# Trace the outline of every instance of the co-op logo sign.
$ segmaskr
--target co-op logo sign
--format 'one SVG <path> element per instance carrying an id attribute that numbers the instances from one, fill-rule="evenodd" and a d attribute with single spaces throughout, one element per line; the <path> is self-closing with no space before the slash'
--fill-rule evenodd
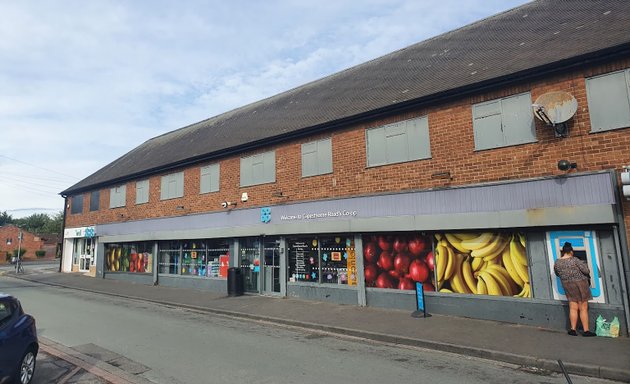
<path id="1" fill-rule="evenodd" d="M 313 212 L 308 212 L 300 214 L 292 215 L 281 215 L 279 220 L 283 221 L 308 220 L 316 219 L 329 218 L 349 218 L 357 216 L 357 211 L 355 210 L 351 211 L 347 210 L 337 210 L 335 211 Z M 271 221 L 271 208 L 267 207 L 261 209 L 261 222 L 267 223 Z"/>

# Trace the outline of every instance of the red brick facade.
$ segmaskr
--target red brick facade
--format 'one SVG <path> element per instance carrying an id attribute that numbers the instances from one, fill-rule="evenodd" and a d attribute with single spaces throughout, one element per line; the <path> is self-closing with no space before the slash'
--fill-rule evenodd
<path id="1" fill-rule="evenodd" d="M 630 67 L 630 58 L 603 65 L 580 68 L 553 76 L 428 106 L 408 113 L 372 121 L 367 124 L 351 126 L 330 133 L 292 141 L 262 149 L 276 151 L 276 183 L 240 188 L 240 155 L 220 159 L 220 191 L 199 195 L 199 169 L 203 164 L 186 168 L 184 198 L 160 201 L 160 175 L 150 177 L 150 203 L 135 205 L 135 181 L 126 183 L 127 206 L 109 210 L 109 189 L 100 190 L 100 210 L 89 213 L 89 193 L 85 193 L 83 214 L 70 214 L 69 208 L 65 227 L 76 227 L 115 222 L 222 210 L 221 201 L 238 201 L 237 208 L 263 206 L 298 201 L 454 186 L 563 174 L 557 168 L 558 160 L 565 159 L 578 163 L 577 172 L 584 172 L 614 169 L 618 176 L 624 165 L 630 165 L 630 128 L 596 133 L 591 133 L 585 81 L 587 77 Z M 577 99 L 578 111 L 569 123 L 569 137 L 556 139 L 552 129 L 536 120 L 537 142 L 489 150 L 475 151 L 474 146 L 472 116 L 472 104 L 524 92 L 531 92 L 532 101 L 542 94 L 551 91 L 567 91 Z M 366 158 L 365 129 L 418 116 L 428 115 L 431 150 L 431 159 L 368 168 Z M 318 138 L 332 136 L 333 160 L 333 174 L 301 178 L 301 144 Z M 630 202 L 624 201 L 623 206 L 626 228 L 630 228 Z M 452 179 L 431 177 L 439 172 L 449 172 Z M 240 197 L 243 192 L 248 192 L 249 201 L 241 204 Z M 283 197 L 273 197 L 276 192 L 282 192 Z"/>
<path id="2" fill-rule="evenodd" d="M 42 238 L 35 234 L 22 230 L 23 238 L 21 245 L 21 249 L 27 251 L 22 255 L 23 259 L 28 260 L 36 259 L 36 251 L 41 250 L 47 251 L 45 256 L 50 258 L 55 256 L 55 245 L 51 249 L 45 245 L 45 242 Z M 6 253 L 8 252 L 13 256 L 13 251 L 18 249 L 18 235 L 20 230 L 17 226 L 11 225 L 0 226 L 0 263 L 6 263 Z M 7 240 L 10 240 L 11 244 L 7 244 Z"/>

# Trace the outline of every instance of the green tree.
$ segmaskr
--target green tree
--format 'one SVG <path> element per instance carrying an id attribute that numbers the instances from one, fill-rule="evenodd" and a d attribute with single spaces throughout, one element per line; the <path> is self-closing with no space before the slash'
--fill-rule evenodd
<path id="1" fill-rule="evenodd" d="M 41 233 L 44 228 L 52 219 L 46 214 L 41 213 L 37 214 L 37 213 L 23 218 L 17 219 L 18 225 L 25 230 L 29 232 L 36 233 Z"/>
<path id="2" fill-rule="evenodd" d="M 38 213 L 22 218 L 13 220 L 13 222 L 26 231 L 34 233 L 61 233 L 63 222 L 63 212 L 59 211 L 57 214 L 51 215 L 41 213 L 37 214 Z"/>
<path id="3" fill-rule="evenodd" d="M 9 224 L 13 224 L 14 222 L 13 216 L 9 214 L 5 211 L 1 211 L 3 212 L 0 212 L 0 226 L 3 226 Z"/>
<path id="4" fill-rule="evenodd" d="M 59 212 L 51 216 L 49 216 L 50 219 L 44 228 L 42 232 L 47 233 L 61 233 L 63 224 L 63 211 L 59 211 Z"/>

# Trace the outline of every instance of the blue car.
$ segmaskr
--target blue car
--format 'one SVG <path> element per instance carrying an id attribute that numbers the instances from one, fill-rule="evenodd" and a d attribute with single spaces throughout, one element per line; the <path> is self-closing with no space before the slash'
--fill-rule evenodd
<path id="1" fill-rule="evenodd" d="M 35 319 L 31 316 L 24 313 L 20 303 L 15 297 L 5 294 L 0 293 L 0 384 L 14 383 L 27 384 L 31 382 L 35 371 L 36 359 L 39 347 L 37 336 Z"/>

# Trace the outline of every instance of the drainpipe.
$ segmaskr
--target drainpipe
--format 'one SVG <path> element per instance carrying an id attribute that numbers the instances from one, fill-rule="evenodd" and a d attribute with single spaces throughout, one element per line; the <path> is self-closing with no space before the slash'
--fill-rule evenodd
<path id="1" fill-rule="evenodd" d="M 626 245 L 628 244 L 627 231 L 625 224 L 622 208 L 623 197 L 621 193 L 616 171 L 613 168 L 610 172 L 616 199 L 615 210 L 618 225 L 613 226 L 613 232 L 620 275 L 621 289 L 621 293 L 624 310 L 624 315 L 626 322 L 626 330 L 630 335 L 630 295 L 627 288 L 630 284 L 630 267 L 627 261 L 630 260 L 628 253 L 628 249 Z"/>
<path id="2" fill-rule="evenodd" d="M 64 198 L 63 215 L 63 221 L 61 231 L 61 248 L 60 250 L 61 254 L 59 264 L 58 272 L 62 272 L 62 266 L 64 255 L 64 246 L 65 242 L 64 235 L 66 223 L 67 208 L 68 204 L 67 200 L 67 196 L 63 195 L 60 195 Z"/>

